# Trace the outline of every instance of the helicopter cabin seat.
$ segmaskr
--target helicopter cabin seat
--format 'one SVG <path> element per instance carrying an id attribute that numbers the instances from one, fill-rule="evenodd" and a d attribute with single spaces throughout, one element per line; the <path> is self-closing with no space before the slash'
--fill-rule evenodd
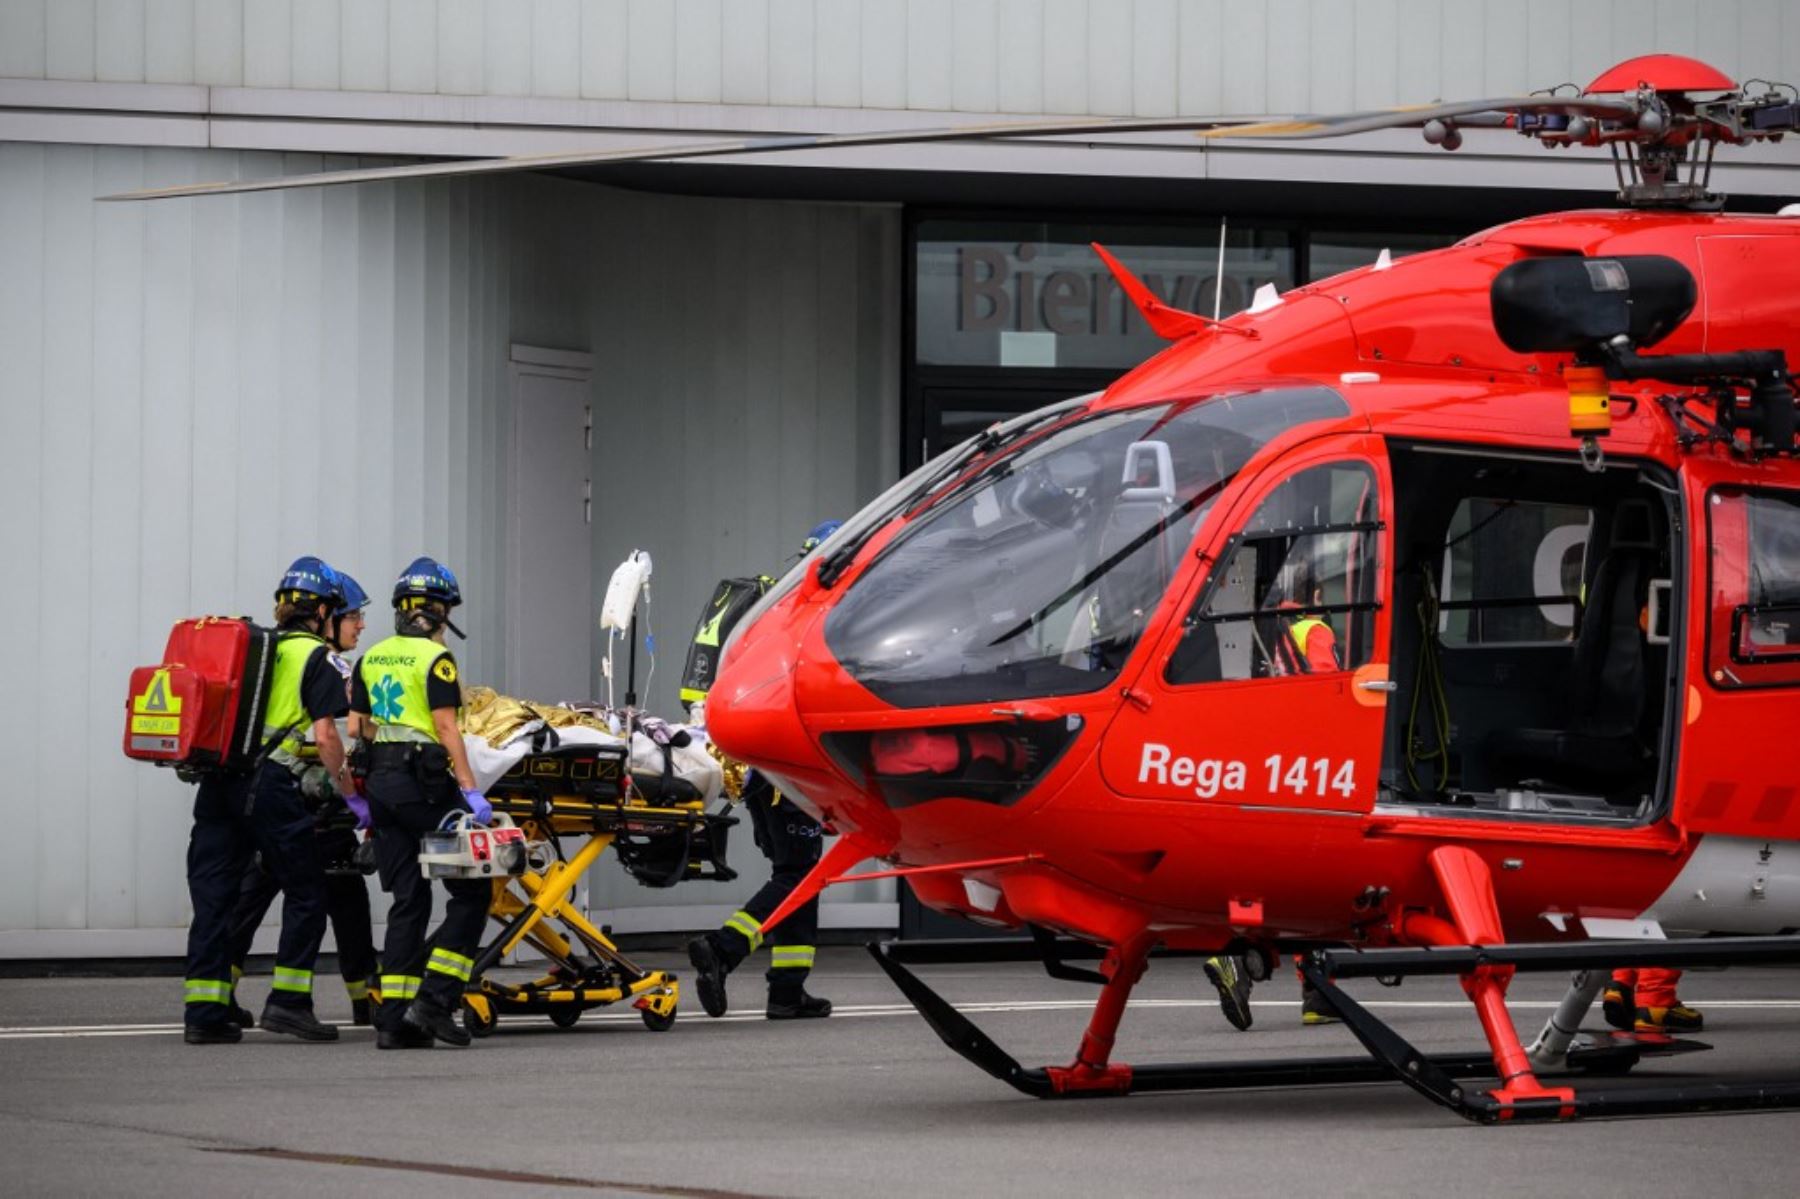
<path id="1" fill-rule="evenodd" d="M 1649 694 L 1645 630 L 1642 624 L 1649 586 L 1661 556 L 1649 501 L 1637 499 L 1622 501 L 1614 513 L 1611 537 L 1591 581 L 1571 661 L 1566 724 L 1561 728 L 1516 728 L 1495 730 L 1483 746 L 1495 781 L 1537 785 L 1601 794 L 1622 805 L 1635 804 L 1651 782 L 1656 764 L 1645 729 Z"/>

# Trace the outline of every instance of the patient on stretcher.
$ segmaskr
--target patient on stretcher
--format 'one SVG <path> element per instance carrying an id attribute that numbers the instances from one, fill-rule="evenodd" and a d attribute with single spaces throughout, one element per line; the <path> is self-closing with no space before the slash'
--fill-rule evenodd
<path id="1" fill-rule="evenodd" d="M 707 750 L 703 732 L 650 717 L 638 716 L 628 739 L 624 734 L 626 714 L 594 704 L 542 704 L 502 695 L 486 687 L 466 687 L 459 724 L 478 784 L 486 790 L 529 755 L 550 752 L 557 746 L 595 745 L 628 747 L 633 788 L 653 801 L 709 804 L 719 797 L 724 780 L 721 765 Z"/>

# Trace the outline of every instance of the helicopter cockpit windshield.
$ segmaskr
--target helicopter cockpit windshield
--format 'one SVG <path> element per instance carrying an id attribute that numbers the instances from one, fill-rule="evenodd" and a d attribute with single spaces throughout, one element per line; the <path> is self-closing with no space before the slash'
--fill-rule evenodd
<path id="1" fill-rule="evenodd" d="M 1344 418 L 1350 411 L 1342 397 L 1326 387 L 1278 387 L 1079 415 L 979 464 L 973 473 L 946 487 L 859 577 L 826 621 L 826 642 L 845 670 L 882 699 L 903 708 L 1087 693 L 1115 679 L 1178 567 L 1181 555 L 1219 494 L 1262 446 L 1301 423 Z"/>

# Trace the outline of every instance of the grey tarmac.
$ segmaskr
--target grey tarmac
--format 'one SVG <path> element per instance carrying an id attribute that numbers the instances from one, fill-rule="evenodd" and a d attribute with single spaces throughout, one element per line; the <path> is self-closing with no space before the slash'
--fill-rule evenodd
<path id="1" fill-rule="evenodd" d="M 179 979 L 0 979 L 0 1137 L 4 1137 L 6 1192 L 21 1195 L 457 1195 L 570 1194 L 678 1196 L 1423 1195 L 1792 1195 L 1797 1113 L 1584 1122 L 1565 1126 L 1473 1127 L 1396 1084 L 1035 1102 L 979 1072 L 944 1047 L 858 948 L 824 949 L 811 988 L 839 1005 L 829 1020 L 775 1024 L 761 1019 L 761 972 L 749 968 L 732 980 L 733 1014 L 709 1021 L 688 996 L 673 1030 L 651 1033 L 627 1007 L 589 1012 L 569 1031 L 522 1017 L 466 1050 L 377 1053 L 367 1030 L 346 1027 L 340 1044 L 305 1044 L 255 1031 L 237 1046 L 186 1047 L 179 1036 Z M 1358 1052 L 1344 1028 L 1302 1029 L 1291 973 L 1256 988 L 1254 1029 L 1231 1031 L 1195 961 L 1155 961 L 1122 1028 L 1117 1058 L 1129 1062 L 1242 1059 Z M 1707 1011 L 1709 1052 L 1640 1065 L 1642 1077 L 1748 1077 L 1800 1070 L 1800 970 L 1692 972 L 1682 996 Z M 1095 990 L 1014 965 L 927 967 L 920 972 L 1024 1064 L 1066 1063 L 1072 1055 Z M 1453 981 L 1415 978 L 1398 990 L 1352 986 L 1425 1049 L 1477 1049 L 1479 1029 Z M 1528 1039 L 1560 993 L 1560 978 L 1532 975 L 1514 983 L 1515 1016 Z M 321 1016 L 346 1021 L 349 1011 L 333 979 L 320 979 Z M 686 973 L 680 954 L 644 954 L 642 962 Z M 258 1008 L 267 982 L 252 976 L 244 1000 Z"/>

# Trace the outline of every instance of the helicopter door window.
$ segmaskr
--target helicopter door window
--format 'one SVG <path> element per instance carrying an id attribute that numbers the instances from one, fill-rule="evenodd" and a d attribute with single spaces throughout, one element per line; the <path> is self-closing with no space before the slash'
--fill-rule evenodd
<path id="1" fill-rule="evenodd" d="M 1167 682 L 1178 685 L 1351 670 L 1371 660 L 1376 576 L 1375 550 L 1380 524 L 1374 471 L 1362 462 L 1344 462 L 1309 468 L 1284 482 L 1262 502 L 1246 526 L 1234 536 L 1186 628 L 1184 639 L 1165 672 Z"/>
<path id="2" fill-rule="evenodd" d="M 1800 501 L 1793 496 L 1722 488 L 1709 494 L 1707 507 L 1711 550 L 1708 673 L 1714 684 L 1725 688 L 1800 685 Z"/>
<path id="3" fill-rule="evenodd" d="M 1462 500 L 1452 517 L 1443 558 L 1438 621 L 1440 641 L 1448 647 L 1548 645 L 1572 642 L 1579 624 L 1588 547 L 1594 522 L 1593 510 L 1584 506 L 1472 497 Z"/>

